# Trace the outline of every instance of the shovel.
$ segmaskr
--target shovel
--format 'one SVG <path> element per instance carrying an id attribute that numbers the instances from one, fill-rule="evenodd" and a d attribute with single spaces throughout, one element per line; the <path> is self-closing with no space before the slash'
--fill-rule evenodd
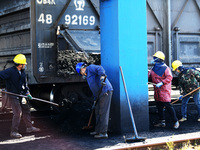
<path id="1" fill-rule="evenodd" d="M 32 99 L 38 101 L 43 102 L 54 105 L 59 107 L 59 105 L 55 103 L 51 102 L 50 102 L 46 100 L 41 99 L 32 97 Z M 20 95 L 15 93 L 4 91 L 0 91 L 3 93 L 5 93 L 11 95 L 20 97 L 25 98 L 26 98 L 28 97 L 24 95 Z"/>
<path id="2" fill-rule="evenodd" d="M 131 138 L 127 138 L 126 137 L 125 142 L 129 143 L 132 142 L 137 142 L 146 140 L 146 138 L 142 137 L 138 137 L 138 133 L 137 132 L 135 123 L 131 107 L 129 98 L 128 93 L 127 91 L 125 82 L 123 74 L 122 68 L 120 65 L 120 70 L 122 78 L 125 91 L 127 99 L 129 109 L 131 118 L 134 131 L 135 135 L 136 136 Z"/>
<path id="3" fill-rule="evenodd" d="M 88 125 L 83 127 L 82 130 L 87 130 L 93 128 L 93 126 L 90 126 L 93 115 L 95 109 L 93 107 L 89 120 Z M 99 99 L 99 97 L 102 91 L 103 87 L 103 85 L 102 85 L 98 92 L 98 95 L 94 103 L 94 105 L 95 107 Z M 107 77 L 106 75 L 104 78 L 104 82 L 103 80 L 104 83 Z"/>
<path id="4" fill-rule="evenodd" d="M 156 86 L 156 84 L 151 82 L 148 82 L 148 84 L 151 84 Z"/>
<path id="5" fill-rule="evenodd" d="M 183 96 L 182 98 L 183 98 L 195 92 L 200 89 L 200 87 L 197 88 Z M 173 104 L 177 102 L 178 101 L 180 100 L 178 99 L 174 101 L 170 104 Z"/>

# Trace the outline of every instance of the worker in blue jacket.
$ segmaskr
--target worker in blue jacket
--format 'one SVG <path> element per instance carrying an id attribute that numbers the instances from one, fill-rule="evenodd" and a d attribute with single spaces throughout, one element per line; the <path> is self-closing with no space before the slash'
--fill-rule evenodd
<path id="1" fill-rule="evenodd" d="M 92 64 L 88 66 L 86 63 L 82 62 L 81 62 L 76 65 L 76 70 L 79 74 L 83 76 L 83 78 L 87 79 L 87 82 L 95 98 L 95 100 L 98 96 L 101 86 L 103 86 L 102 90 L 99 96 L 99 99 L 97 103 L 95 101 L 94 103 L 93 108 L 95 107 L 95 112 L 96 120 L 95 131 L 90 133 L 90 135 L 94 135 L 94 138 L 108 138 L 108 134 L 107 134 L 109 118 L 110 107 L 113 90 L 113 88 L 111 84 L 107 78 L 106 79 L 104 82 L 105 75 L 106 77 L 105 71 L 102 66 Z M 96 106 L 95 106 L 95 102 L 96 104 Z"/>
<path id="2" fill-rule="evenodd" d="M 0 72 L 0 80 L 5 80 L 6 82 L 6 90 L 9 92 L 16 93 L 14 94 L 26 95 L 29 100 L 33 98 L 29 92 L 29 89 L 27 85 L 25 70 L 26 63 L 26 59 L 25 55 L 21 54 L 17 54 L 13 59 L 15 66 L 9 68 Z M 36 132 L 40 131 L 40 129 L 33 126 L 32 126 L 30 110 L 29 111 L 29 106 L 27 105 L 26 100 L 16 96 L 10 95 L 8 95 L 8 99 L 11 105 L 11 106 L 13 113 L 12 124 L 10 136 L 14 138 L 20 138 L 23 136 L 19 133 L 18 132 L 18 127 L 19 127 L 22 114 L 23 114 L 23 119 L 26 125 L 26 131 L 27 133 Z"/>

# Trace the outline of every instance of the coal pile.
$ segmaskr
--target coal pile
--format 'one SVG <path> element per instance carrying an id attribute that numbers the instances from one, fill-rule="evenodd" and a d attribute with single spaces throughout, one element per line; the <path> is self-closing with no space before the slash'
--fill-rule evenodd
<path id="1" fill-rule="evenodd" d="M 100 54 L 96 55 L 92 54 L 78 53 L 76 51 L 72 50 L 61 50 L 63 51 L 58 51 L 57 61 L 58 63 L 58 68 L 57 75 L 59 76 L 63 76 L 65 77 L 70 75 L 77 74 L 76 71 L 76 64 L 79 62 L 86 62 L 88 64 L 100 64 Z"/>

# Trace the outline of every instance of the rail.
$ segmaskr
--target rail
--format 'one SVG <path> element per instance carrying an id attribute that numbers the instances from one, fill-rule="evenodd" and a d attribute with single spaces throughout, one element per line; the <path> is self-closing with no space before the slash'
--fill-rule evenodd
<path id="1" fill-rule="evenodd" d="M 113 150 L 138 150 L 155 149 L 167 149 L 167 147 L 172 146 L 175 148 L 173 149 L 181 148 L 184 144 L 182 143 L 188 143 L 188 141 L 192 144 L 199 145 L 200 143 L 200 138 L 199 131 L 198 133 L 188 134 L 184 134 L 173 136 L 172 136 L 165 138 L 164 137 L 156 138 L 153 140 L 152 141 L 147 139 L 146 142 L 140 142 L 136 143 L 133 145 L 127 145 L 122 147 L 116 148 L 110 148 Z"/>

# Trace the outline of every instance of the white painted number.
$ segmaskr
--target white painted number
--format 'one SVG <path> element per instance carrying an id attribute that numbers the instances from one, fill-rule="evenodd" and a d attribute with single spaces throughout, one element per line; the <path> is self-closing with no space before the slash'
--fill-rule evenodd
<path id="1" fill-rule="evenodd" d="M 80 15 L 79 18 L 79 25 L 83 24 L 82 23 L 82 15 Z"/>
<path id="2" fill-rule="evenodd" d="M 71 15 L 65 15 L 65 24 L 70 25 L 70 24 L 75 25 L 83 25 L 81 24 L 85 25 L 89 25 L 88 24 L 92 26 L 93 25 L 95 24 L 95 17 L 93 16 L 89 16 L 91 17 L 84 15 L 85 16 L 79 15 L 80 16 L 75 15 L 69 16 Z"/>
<path id="3" fill-rule="evenodd" d="M 72 25 L 77 25 L 78 24 L 77 21 L 77 17 L 78 16 L 74 15 L 72 17 Z"/>
<path id="4" fill-rule="evenodd" d="M 46 17 L 46 22 L 47 24 L 51 24 L 52 22 L 52 15 L 51 14 L 47 14 Z"/>
<path id="5" fill-rule="evenodd" d="M 83 19 L 83 24 L 86 25 L 88 24 L 88 16 L 84 16 Z"/>
<path id="6" fill-rule="evenodd" d="M 47 24 L 51 24 L 52 22 L 52 15 L 50 14 L 46 14 L 46 17 L 44 13 L 41 13 L 39 17 L 38 22 L 41 22 L 42 24 L 46 23 Z"/>
<path id="7" fill-rule="evenodd" d="M 70 15 L 66 15 L 65 18 L 65 24 L 69 24 L 68 25 L 71 23 L 71 19 Z"/>
<path id="8" fill-rule="evenodd" d="M 90 25 L 94 25 L 95 23 L 95 18 L 96 17 L 92 16 L 90 18 Z"/>
<path id="9" fill-rule="evenodd" d="M 71 15 L 65 15 L 65 24 L 70 25 L 70 24 L 73 25 L 88 25 L 88 24 L 92 26 L 93 25 L 95 24 L 95 17 L 93 16 L 89 16 L 91 17 L 84 15 L 85 16 L 79 15 L 80 16 L 75 15 L 69 16 Z M 41 22 L 43 24 L 52 24 L 52 15 L 50 14 L 46 14 L 46 15 L 43 13 L 41 13 L 38 19 L 38 22 Z"/>
<path id="10" fill-rule="evenodd" d="M 39 17 L 38 22 L 40 22 L 44 23 L 45 22 L 44 18 L 44 14 L 42 13 Z"/>

